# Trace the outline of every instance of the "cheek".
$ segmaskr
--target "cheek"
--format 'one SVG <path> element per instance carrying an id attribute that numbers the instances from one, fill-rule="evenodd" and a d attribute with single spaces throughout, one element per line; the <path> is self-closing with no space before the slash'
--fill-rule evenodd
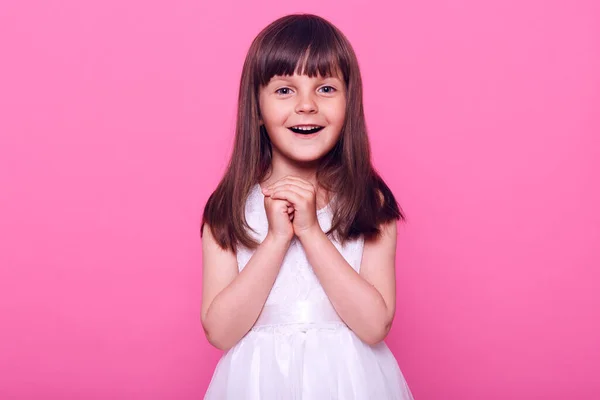
<path id="1" fill-rule="evenodd" d="M 331 123 L 336 125 L 340 127 L 341 128 L 344 123 L 345 119 L 345 108 L 343 107 L 340 109 L 335 110 L 335 112 L 332 116 L 332 118 Z"/>
<path id="2" fill-rule="evenodd" d="M 277 119 L 277 109 L 272 101 L 266 96 L 259 96 L 259 106 L 261 117 L 264 124 L 268 126 L 274 122 L 272 121 Z"/>
<path id="3" fill-rule="evenodd" d="M 345 118 L 346 110 L 346 104 L 344 99 L 340 99 L 340 101 L 330 104 L 328 108 L 328 113 L 331 123 L 339 124 L 339 125 L 343 124 Z"/>
<path id="4" fill-rule="evenodd" d="M 265 104 L 265 106 L 261 108 L 261 114 L 262 112 L 263 119 L 266 125 L 279 125 L 283 123 L 286 118 L 286 114 L 282 111 L 281 107 L 275 107 L 269 104 Z"/>
<path id="5" fill-rule="evenodd" d="M 343 107 L 341 107 L 338 113 L 338 122 L 341 124 L 343 124 L 345 120 L 345 115 L 346 113 L 345 106 Z"/>

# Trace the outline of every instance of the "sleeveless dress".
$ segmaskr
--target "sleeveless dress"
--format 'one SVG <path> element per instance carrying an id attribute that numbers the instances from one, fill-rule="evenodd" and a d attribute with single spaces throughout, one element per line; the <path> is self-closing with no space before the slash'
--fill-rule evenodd
<path id="1" fill-rule="evenodd" d="M 307 260 L 306 255 L 298 239 L 294 238 L 285 256 L 279 273 L 259 317 L 252 329 L 233 347 L 226 352 L 218 363 L 204 400 L 224 399 L 231 400 L 326 400 L 330 399 L 349 400 L 413 400 L 412 395 L 394 356 L 384 342 L 371 346 L 363 342 L 344 323 L 334 309 Z M 258 183 L 252 189 L 246 202 L 245 214 L 248 224 L 257 233 L 251 233 L 260 243 L 267 236 L 268 224 L 264 204 L 264 196 Z M 361 238 L 347 243 L 343 247 L 336 241 L 332 242 L 350 265 L 359 272 L 365 240 Z M 318 222 L 323 230 L 327 231 L 331 226 L 332 215 L 330 205 L 317 211 Z M 240 246 L 237 250 L 238 269 L 243 270 L 254 251 Z"/>

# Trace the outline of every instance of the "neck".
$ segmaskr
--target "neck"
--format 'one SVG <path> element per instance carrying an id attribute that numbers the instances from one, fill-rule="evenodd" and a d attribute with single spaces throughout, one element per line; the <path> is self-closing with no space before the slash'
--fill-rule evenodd
<path id="1" fill-rule="evenodd" d="M 271 164 L 271 167 L 266 180 L 264 182 L 266 186 L 271 184 L 281 179 L 286 176 L 295 176 L 305 180 L 313 184 L 317 188 L 318 186 L 316 176 L 318 162 L 308 163 L 296 163 L 287 159 L 285 160 L 274 152 Z"/>

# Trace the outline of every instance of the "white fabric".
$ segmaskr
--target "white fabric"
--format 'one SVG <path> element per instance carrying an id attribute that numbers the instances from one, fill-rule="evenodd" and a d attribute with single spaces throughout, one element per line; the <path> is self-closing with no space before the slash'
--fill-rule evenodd
<path id="1" fill-rule="evenodd" d="M 260 315 L 252 329 L 231 349 L 224 354 L 218 364 L 204 399 L 249 400 L 286 400 L 290 399 L 315 400 L 337 399 L 342 400 L 413 400 L 412 395 L 393 355 L 384 342 L 372 346 L 365 344 L 343 322 L 331 304 L 307 260 L 300 242 L 295 238 L 284 258 L 279 274 Z M 266 237 L 268 226 L 264 205 L 264 197 L 258 183 L 252 190 L 246 202 L 246 218 L 255 238 L 261 241 Z M 361 237 L 342 246 L 336 241 L 332 242 L 352 267 L 359 272 L 364 242 Z M 331 210 L 329 206 L 317 211 L 319 224 L 325 232 L 331 225 Z M 237 250 L 238 267 L 241 271 L 253 254 L 252 250 L 240 246 Z"/>

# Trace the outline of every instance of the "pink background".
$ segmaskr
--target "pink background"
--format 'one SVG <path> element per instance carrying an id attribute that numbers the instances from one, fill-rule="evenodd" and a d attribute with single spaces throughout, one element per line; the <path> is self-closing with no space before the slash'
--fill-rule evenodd
<path id="1" fill-rule="evenodd" d="M 198 399 L 203 396 L 219 354 L 206 343 L 200 324 L 201 270 L 199 223 L 203 204 L 224 170 L 232 141 L 238 81 L 245 52 L 259 30 L 280 15 L 302 11 L 317 13 L 331 20 L 347 34 L 359 56 L 365 83 L 365 104 L 376 166 L 396 193 L 410 220 L 399 230 L 397 316 L 389 341 L 416 399 L 600 399 L 600 110 L 600 2 L 586 1 L 350 1 L 330 5 L 318 0 L 300 3 L 275 1 L 66 1 L 2 1 L 0 12 L 0 399 Z"/>

